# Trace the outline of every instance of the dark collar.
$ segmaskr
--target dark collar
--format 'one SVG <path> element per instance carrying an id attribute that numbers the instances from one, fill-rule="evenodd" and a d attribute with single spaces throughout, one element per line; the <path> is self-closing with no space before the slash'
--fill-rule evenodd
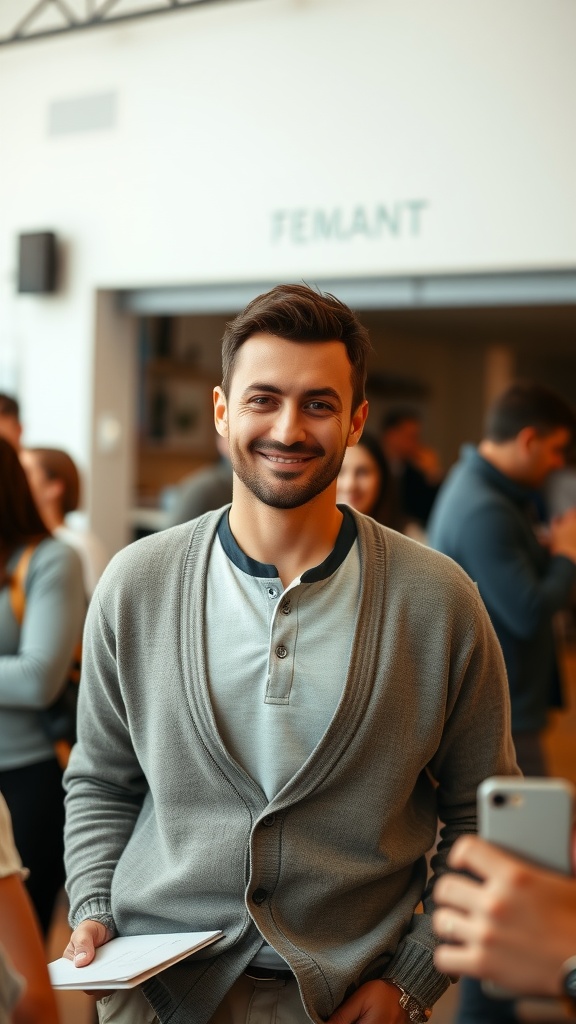
<path id="1" fill-rule="evenodd" d="M 346 505 L 337 505 L 343 515 L 343 521 L 333 550 L 321 564 L 304 572 L 301 577 L 301 583 L 313 583 L 322 581 L 332 575 L 340 566 L 347 556 L 357 537 L 357 530 L 356 523 L 352 514 Z M 279 575 L 276 566 L 260 562 L 246 555 L 238 545 L 230 529 L 229 522 L 229 511 L 227 510 L 223 515 L 219 523 L 217 532 L 224 551 L 235 566 L 248 575 L 260 578 L 272 578 L 277 579 Z"/>
<path id="2" fill-rule="evenodd" d="M 525 505 L 533 501 L 540 493 L 539 491 L 516 482 L 496 468 L 491 462 L 484 458 L 473 445 L 465 445 L 462 450 L 462 454 L 464 461 L 475 468 L 485 480 L 491 483 L 518 505 Z"/>

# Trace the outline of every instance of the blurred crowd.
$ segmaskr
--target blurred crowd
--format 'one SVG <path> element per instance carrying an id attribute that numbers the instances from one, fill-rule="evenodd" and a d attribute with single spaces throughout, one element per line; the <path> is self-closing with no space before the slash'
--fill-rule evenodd
<path id="1" fill-rule="evenodd" d="M 2 895 L 0 943 L 7 949 L 19 978 L 2 963 L 0 987 L 8 1004 L 22 991 L 15 1020 L 55 1023 L 57 1009 L 49 986 L 41 937 L 48 934 L 57 897 L 64 882 L 63 846 L 64 800 L 62 777 L 73 735 L 59 734 L 54 713 L 64 686 L 77 686 L 77 679 L 71 681 L 73 662 L 78 655 L 87 604 L 107 560 L 103 544 L 89 532 L 73 529 L 66 518 L 80 506 L 80 477 L 75 463 L 65 451 L 47 448 L 21 448 L 22 426 L 15 398 L 0 393 L 0 882 Z"/>

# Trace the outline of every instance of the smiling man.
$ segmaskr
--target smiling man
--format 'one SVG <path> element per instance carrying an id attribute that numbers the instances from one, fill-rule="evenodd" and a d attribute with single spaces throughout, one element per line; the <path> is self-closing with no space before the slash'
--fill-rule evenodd
<path id="1" fill-rule="evenodd" d="M 116 1024 L 261 1024 L 352 1023 L 387 1024 L 424 1021 L 449 980 L 435 969 L 426 853 L 434 843 L 439 817 L 445 825 L 434 867 L 438 873 L 456 836 L 475 827 L 475 788 L 486 775 L 515 772 L 505 677 L 499 648 L 477 591 L 454 563 L 336 503 L 336 479 L 345 451 L 361 437 L 367 411 L 364 390 L 369 339 L 353 312 L 335 298 L 297 285 L 278 287 L 254 300 L 228 327 L 223 340 L 223 383 L 213 392 L 216 429 L 228 440 L 234 476 L 232 505 L 132 545 L 113 559 L 92 601 L 85 643 L 78 742 L 67 773 L 67 865 L 73 934 L 66 953 L 80 968 L 92 960 L 95 948 L 115 935 L 222 928 L 219 944 L 130 991 L 108 995 L 99 1002 L 100 1020 Z"/>

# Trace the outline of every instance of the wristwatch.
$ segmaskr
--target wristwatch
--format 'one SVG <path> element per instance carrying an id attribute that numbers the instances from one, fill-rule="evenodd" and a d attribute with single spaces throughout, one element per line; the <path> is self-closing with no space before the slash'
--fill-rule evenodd
<path id="1" fill-rule="evenodd" d="M 392 982 L 401 993 L 399 1001 L 399 1005 L 407 1012 L 409 1019 L 414 1024 L 425 1024 L 430 1018 L 432 1014 L 432 1010 L 424 1006 L 414 997 L 407 992 L 396 980 Z"/>
<path id="2" fill-rule="evenodd" d="M 576 1009 L 576 955 L 563 962 L 562 969 L 563 978 L 562 983 L 564 997 L 571 1001 L 572 1010 Z"/>

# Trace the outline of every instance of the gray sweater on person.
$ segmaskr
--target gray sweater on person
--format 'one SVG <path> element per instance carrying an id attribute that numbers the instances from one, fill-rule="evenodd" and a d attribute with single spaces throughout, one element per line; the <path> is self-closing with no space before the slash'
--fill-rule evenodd
<path id="1" fill-rule="evenodd" d="M 356 513 L 363 581 L 345 691 L 327 732 L 301 769 L 271 802 L 224 748 L 216 728 L 206 675 L 204 606 L 206 566 L 221 510 L 131 545 L 113 559 L 96 591 L 86 627 L 78 741 L 66 774 L 67 800 L 66 855 L 72 926 L 88 917 L 111 915 L 118 934 L 221 928 L 225 938 L 193 959 L 174 966 L 143 985 L 144 991 L 163 1024 L 205 1024 L 231 985 L 255 955 L 264 937 L 294 969 L 308 1015 L 317 1022 L 328 1017 L 354 987 L 371 978 L 393 978 L 423 1002 L 432 1004 L 449 983 L 434 967 L 425 853 L 434 844 L 438 815 L 445 825 L 434 868 L 441 872 L 448 849 L 459 833 L 474 830 L 476 789 L 483 777 L 517 772 L 510 736 L 508 692 L 500 649 L 475 586 L 453 562 Z M 325 666 L 330 673 L 330 637 L 326 638 Z"/>
<path id="2" fill-rule="evenodd" d="M 76 552 L 62 542 L 50 537 L 40 543 L 31 557 L 25 582 L 25 611 L 22 626 L 16 621 L 11 607 L 8 585 L 0 589 L 0 770 L 14 769 L 41 762 L 55 757 L 53 747 L 43 728 L 39 711 L 49 706 L 57 697 L 62 687 L 82 630 L 86 606 L 80 561 Z M 14 572 L 24 548 L 19 548 L 10 558 L 7 567 L 9 573 Z"/>

